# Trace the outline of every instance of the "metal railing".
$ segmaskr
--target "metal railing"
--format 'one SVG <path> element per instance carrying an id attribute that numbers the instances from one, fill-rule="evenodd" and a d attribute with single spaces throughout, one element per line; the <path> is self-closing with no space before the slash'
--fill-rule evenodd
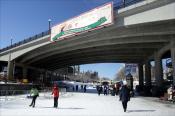
<path id="1" fill-rule="evenodd" d="M 4 48 L 0 49 L 0 52 L 2 52 L 10 49 L 21 45 L 32 41 L 47 35 L 49 35 L 49 30 L 48 30 L 44 32 L 43 32 L 28 38 L 13 44 Z M 139 2 L 144 1 L 145 0 L 117 0 L 115 1 L 114 2 L 114 10 L 117 10 L 131 5 L 135 4 Z"/>
<path id="2" fill-rule="evenodd" d="M 20 99 L 24 98 L 23 99 L 27 98 L 31 98 L 30 91 L 31 90 L 0 90 L 0 101 L 4 101 L 15 100 Z M 51 94 L 52 92 L 52 88 L 45 88 L 41 90 L 39 90 L 39 97 L 41 98 L 48 99 L 53 98 L 53 95 Z M 60 93 L 60 97 L 66 97 L 70 95 L 66 95 L 67 93 L 66 88 L 59 88 Z"/>
<path id="3" fill-rule="evenodd" d="M 114 10 L 117 10 L 131 5 L 135 4 L 139 2 L 143 1 L 145 0 L 116 0 L 118 1 L 114 2 Z"/>
<path id="4" fill-rule="evenodd" d="M 35 40 L 36 40 L 47 35 L 49 35 L 49 30 L 48 30 L 44 32 L 43 32 L 28 38 L 13 44 L 4 48 L 0 49 L 0 52 L 2 52 L 10 49 L 21 45 L 32 41 Z"/>

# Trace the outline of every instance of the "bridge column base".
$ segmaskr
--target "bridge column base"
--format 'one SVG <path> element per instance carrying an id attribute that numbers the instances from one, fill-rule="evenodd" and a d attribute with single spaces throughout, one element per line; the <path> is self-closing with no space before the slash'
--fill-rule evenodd
<path id="1" fill-rule="evenodd" d="M 163 83 L 163 75 L 162 62 L 161 56 L 157 53 L 156 52 L 154 57 L 155 59 L 155 75 L 156 81 L 156 85 L 161 87 Z"/>
<path id="2" fill-rule="evenodd" d="M 10 81 L 14 80 L 14 74 L 13 76 L 14 72 L 14 61 L 8 61 L 8 66 L 7 73 L 7 77 L 8 81 Z"/>
<path id="3" fill-rule="evenodd" d="M 142 85 L 142 88 L 144 84 L 143 77 L 143 64 L 138 64 L 139 74 L 139 86 L 141 87 Z"/>
<path id="4" fill-rule="evenodd" d="M 175 40 L 172 40 L 171 45 L 171 57 L 172 61 L 173 73 L 173 84 L 175 87 Z"/>
<path id="5" fill-rule="evenodd" d="M 145 78 L 146 86 L 151 86 L 151 68 L 150 61 L 146 61 L 145 66 Z"/>

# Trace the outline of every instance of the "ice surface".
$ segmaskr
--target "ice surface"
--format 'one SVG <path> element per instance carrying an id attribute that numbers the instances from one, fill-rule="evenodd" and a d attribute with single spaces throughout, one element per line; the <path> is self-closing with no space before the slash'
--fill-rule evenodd
<path id="1" fill-rule="evenodd" d="M 30 102 L 31 104 L 31 99 L 26 98 L 26 96 L 15 96 L 15 99 L 3 100 L 0 101 L 0 116 L 175 116 L 175 105 L 173 104 L 165 104 L 157 102 L 155 102 L 155 98 L 147 98 L 141 97 L 131 98 L 131 100 L 128 104 L 128 108 L 127 112 L 123 112 L 122 105 L 120 101 L 119 100 L 118 96 L 112 96 L 108 95 L 108 96 L 101 95 L 99 96 L 95 93 L 90 93 L 70 92 L 63 95 L 59 98 L 59 104 L 57 109 L 53 107 L 53 100 L 50 94 L 51 93 L 44 94 L 40 94 L 40 96 L 36 101 L 36 106 L 35 108 L 29 107 Z"/>

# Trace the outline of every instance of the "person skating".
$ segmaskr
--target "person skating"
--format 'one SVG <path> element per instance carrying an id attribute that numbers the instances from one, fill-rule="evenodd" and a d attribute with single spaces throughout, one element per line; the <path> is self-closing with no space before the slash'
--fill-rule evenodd
<path id="1" fill-rule="evenodd" d="M 54 96 L 54 107 L 57 108 L 58 107 L 58 103 L 59 93 L 59 89 L 56 84 L 55 84 L 52 91 L 52 95 Z"/>
<path id="2" fill-rule="evenodd" d="M 78 92 L 78 85 L 76 85 L 76 92 Z"/>
<path id="3" fill-rule="evenodd" d="M 126 82 L 124 82 L 122 87 L 120 91 L 120 99 L 122 102 L 123 107 L 124 111 L 125 113 L 127 109 L 127 104 L 129 100 L 130 102 L 130 91 L 128 87 Z"/>
<path id="4" fill-rule="evenodd" d="M 84 94 L 86 91 L 86 85 L 84 85 Z"/>
<path id="5" fill-rule="evenodd" d="M 35 102 L 37 98 L 39 95 L 39 93 L 37 87 L 33 87 L 30 92 L 30 94 L 32 97 L 32 101 L 30 105 L 29 106 L 35 107 Z"/>
<path id="6" fill-rule="evenodd" d="M 104 95 L 107 95 L 107 89 L 108 89 L 106 85 L 104 87 Z"/>
<path id="7" fill-rule="evenodd" d="M 84 88 L 82 84 L 81 86 L 81 90 L 82 92 Z"/>
<path id="8" fill-rule="evenodd" d="M 99 85 L 98 84 L 97 89 L 97 90 L 99 97 L 102 91 L 102 87 Z"/>
<path id="9" fill-rule="evenodd" d="M 100 88 L 98 84 L 96 87 L 96 89 L 99 96 L 100 94 L 100 89 L 99 91 Z"/>

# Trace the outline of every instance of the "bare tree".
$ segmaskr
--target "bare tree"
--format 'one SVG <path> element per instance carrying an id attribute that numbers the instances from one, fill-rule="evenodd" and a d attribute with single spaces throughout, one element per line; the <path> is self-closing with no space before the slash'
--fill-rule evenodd
<path id="1" fill-rule="evenodd" d="M 117 73 L 114 79 L 114 80 L 119 81 L 124 79 L 125 77 L 125 68 L 123 66 Z"/>
<path id="2" fill-rule="evenodd" d="M 105 81 L 110 80 L 108 77 L 103 77 L 100 79 L 105 80 L 107 80 Z"/>

